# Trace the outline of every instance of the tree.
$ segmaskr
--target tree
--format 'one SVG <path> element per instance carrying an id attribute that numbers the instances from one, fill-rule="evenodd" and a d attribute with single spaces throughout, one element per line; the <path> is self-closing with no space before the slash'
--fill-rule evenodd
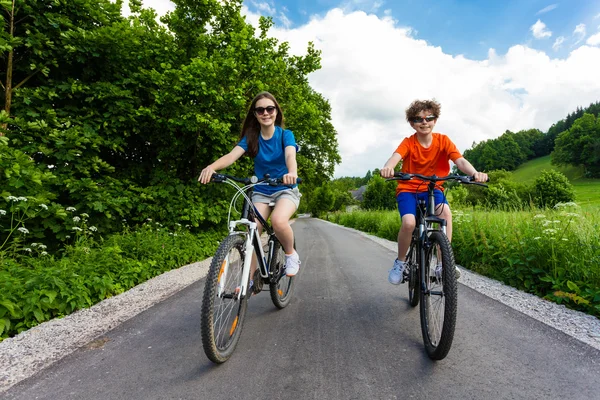
<path id="1" fill-rule="evenodd" d="M 539 177 L 535 180 L 534 187 L 534 193 L 536 205 L 543 208 L 546 207 L 554 207 L 557 203 L 574 201 L 575 197 L 573 186 L 565 175 L 555 170 L 544 170 Z"/>
<path id="2" fill-rule="evenodd" d="M 593 177 L 600 177 L 600 124 L 594 115 L 586 113 L 580 118 L 575 121 L 570 129 L 559 134 L 556 140 L 555 150 L 552 154 L 552 162 L 557 165 L 580 165 L 584 167 L 586 176 Z"/>
<path id="3" fill-rule="evenodd" d="M 363 200 L 362 207 L 369 210 L 392 210 L 396 208 L 395 189 L 398 184 L 394 181 L 387 181 L 378 175 L 373 175 L 367 186 L 367 187 L 363 196 Z"/>
<path id="4" fill-rule="evenodd" d="M 331 211 L 334 205 L 335 200 L 335 196 L 333 192 L 327 183 L 315 189 L 312 195 L 309 207 L 309 212 L 315 216 L 321 216 L 325 213 Z"/>

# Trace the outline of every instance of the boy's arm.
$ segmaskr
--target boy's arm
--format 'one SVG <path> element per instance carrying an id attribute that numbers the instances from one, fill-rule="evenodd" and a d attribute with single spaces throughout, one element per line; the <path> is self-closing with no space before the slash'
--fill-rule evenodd
<path id="1" fill-rule="evenodd" d="M 394 169 L 398 163 L 402 160 L 402 158 L 400 154 L 395 152 L 385 164 L 383 168 L 380 171 L 380 175 L 384 178 L 389 178 L 393 177 L 394 173 Z"/>
<path id="2" fill-rule="evenodd" d="M 468 175 L 474 177 L 476 182 L 486 182 L 488 179 L 488 175 L 484 173 L 479 172 L 474 168 L 470 162 L 463 157 L 461 157 L 454 161 L 454 162 L 459 170 Z"/>

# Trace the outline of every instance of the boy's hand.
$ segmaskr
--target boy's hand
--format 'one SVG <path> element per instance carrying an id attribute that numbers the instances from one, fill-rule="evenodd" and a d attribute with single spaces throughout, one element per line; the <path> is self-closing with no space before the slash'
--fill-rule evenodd
<path id="1" fill-rule="evenodd" d="M 392 178 L 394 174 L 394 168 L 389 167 L 385 167 L 380 170 L 380 175 L 384 178 Z"/>
<path id="2" fill-rule="evenodd" d="M 476 182 L 487 182 L 488 180 L 488 175 L 485 173 L 479 172 L 475 172 L 473 175 L 474 178 Z"/>

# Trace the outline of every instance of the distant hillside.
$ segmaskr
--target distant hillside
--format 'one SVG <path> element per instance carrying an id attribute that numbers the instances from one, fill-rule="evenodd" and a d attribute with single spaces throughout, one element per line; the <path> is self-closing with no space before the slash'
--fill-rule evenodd
<path id="1" fill-rule="evenodd" d="M 551 164 L 551 155 L 534 159 L 524 163 L 513 172 L 513 180 L 530 184 L 540 175 L 543 170 L 556 170 L 564 174 L 571 182 L 574 186 L 576 193 L 576 202 L 581 205 L 595 205 L 600 206 L 600 179 L 591 179 L 583 178 L 583 168 L 570 166 L 556 166 Z"/>

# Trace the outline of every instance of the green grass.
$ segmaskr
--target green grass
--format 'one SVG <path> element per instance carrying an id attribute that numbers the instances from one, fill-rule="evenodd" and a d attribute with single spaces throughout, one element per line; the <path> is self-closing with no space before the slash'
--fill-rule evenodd
<path id="1" fill-rule="evenodd" d="M 546 156 L 531 160 L 521 165 L 518 169 L 513 172 L 513 179 L 518 182 L 529 184 L 533 183 L 543 170 L 556 170 L 564 174 L 570 180 L 574 187 L 576 195 L 576 202 L 581 205 L 585 205 L 600 206 L 600 179 L 589 179 L 583 177 L 583 168 L 571 166 L 556 166 L 551 164 L 551 155 Z"/>

